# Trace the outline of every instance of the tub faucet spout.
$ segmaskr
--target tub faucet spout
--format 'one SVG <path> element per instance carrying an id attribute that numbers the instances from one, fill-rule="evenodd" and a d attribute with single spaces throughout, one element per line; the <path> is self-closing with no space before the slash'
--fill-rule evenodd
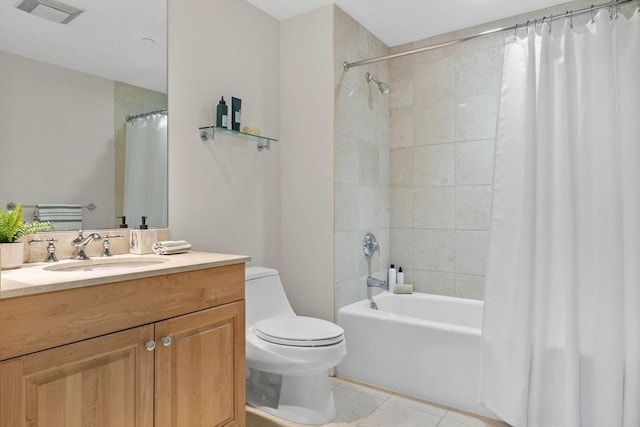
<path id="1" fill-rule="evenodd" d="M 366 282 L 368 287 L 377 287 L 382 288 L 386 290 L 388 290 L 388 283 L 382 280 L 377 279 L 370 276 L 368 277 L 367 278 L 367 282 Z"/>

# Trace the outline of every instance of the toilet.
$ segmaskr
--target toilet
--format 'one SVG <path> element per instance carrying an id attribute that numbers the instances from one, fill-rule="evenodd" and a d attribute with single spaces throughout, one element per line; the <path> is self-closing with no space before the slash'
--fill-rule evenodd
<path id="1" fill-rule="evenodd" d="M 246 268 L 246 354 L 247 376 L 246 387 L 248 404 L 285 420 L 305 424 L 324 424 L 334 419 L 336 414 L 334 401 L 329 381 L 328 370 L 336 366 L 347 355 L 343 329 L 334 323 L 316 318 L 297 316 L 290 305 L 283 289 L 279 274 L 275 269 L 253 266 Z"/>

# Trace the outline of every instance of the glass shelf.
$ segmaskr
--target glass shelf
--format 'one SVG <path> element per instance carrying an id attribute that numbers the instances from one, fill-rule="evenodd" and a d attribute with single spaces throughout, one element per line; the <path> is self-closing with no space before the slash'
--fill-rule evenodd
<path id="1" fill-rule="evenodd" d="M 277 139 L 273 138 L 229 129 L 212 125 L 208 126 L 202 127 L 199 128 L 201 140 L 204 142 L 210 139 L 215 139 L 215 132 L 220 132 L 233 135 L 240 136 L 256 138 L 258 141 L 257 150 L 262 151 L 265 147 L 268 151 L 270 148 L 270 143 L 279 141 Z"/>

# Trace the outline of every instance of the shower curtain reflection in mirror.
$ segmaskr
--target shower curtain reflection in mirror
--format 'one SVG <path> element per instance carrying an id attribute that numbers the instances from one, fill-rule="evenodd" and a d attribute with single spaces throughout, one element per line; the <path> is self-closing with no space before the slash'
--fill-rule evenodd
<path id="1" fill-rule="evenodd" d="M 135 119 L 127 123 L 123 213 L 134 228 L 142 216 L 148 217 L 148 224 L 157 227 L 167 227 L 167 116 L 163 114 L 154 114 L 149 116 Z"/>

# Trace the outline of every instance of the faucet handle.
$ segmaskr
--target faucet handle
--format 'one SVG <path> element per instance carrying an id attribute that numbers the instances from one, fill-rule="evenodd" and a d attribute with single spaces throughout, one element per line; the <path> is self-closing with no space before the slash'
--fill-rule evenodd
<path id="1" fill-rule="evenodd" d="M 54 262 L 58 262 L 58 259 L 55 253 L 56 248 L 54 243 L 59 240 L 54 238 L 50 238 L 48 239 L 31 239 L 28 241 L 29 245 L 36 243 L 41 243 L 48 242 L 47 249 L 47 255 L 44 261 L 48 263 Z"/>
<path id="2" fill-rule="evenodd" d="M 112 255 L 111 251 L 110 250 L 110 243 L 109 239 L 123 239 L 124 235 L 123 234 L 117 235 L 111 235 L 107 234 L 103 236 L 101 236 L 103 240 L 103 251 L 101 255 L 103 257 L 111 257 Z"/>
<path id="3" fill-rule="evenodd" d="M 364 238 L 363 245 L 363 249 L 364 255 L 371 258 L 376 251 L 380 254 L 380 248 L 375 236 L 371 233 L 367 233 Z"/>

